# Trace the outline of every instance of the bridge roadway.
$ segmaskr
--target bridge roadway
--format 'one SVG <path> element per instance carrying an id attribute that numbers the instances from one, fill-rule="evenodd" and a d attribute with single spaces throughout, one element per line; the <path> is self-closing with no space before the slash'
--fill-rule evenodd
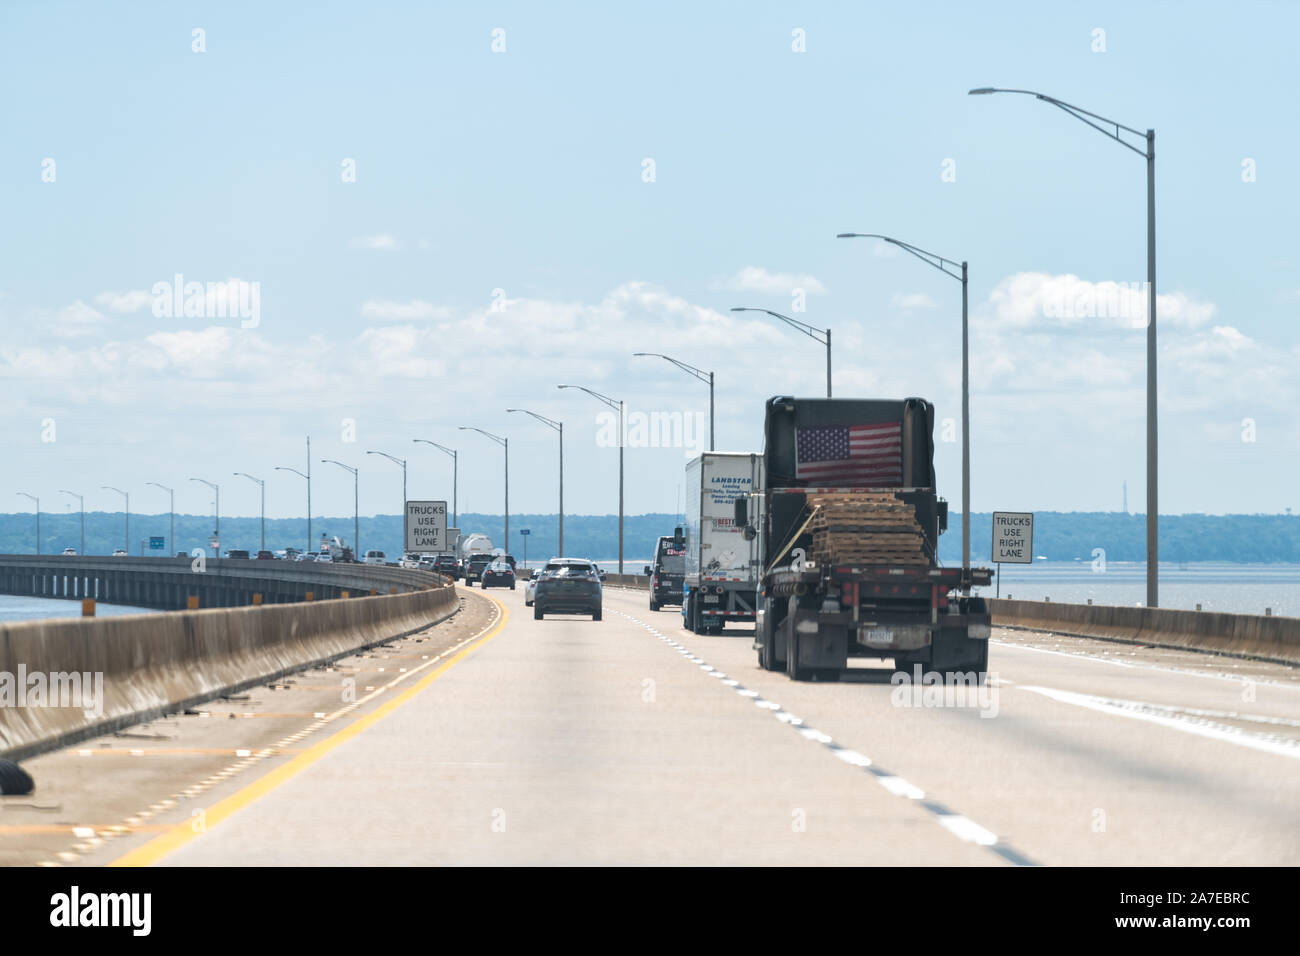
<path id="1" fill-rule="evenodd" d="M 197 598 L 199 608 L 247 606 L 254 603 L 254 594 L 259 594 L 263 603 L 287 603 L 306 600 L 309 592 L 315 600 L 370 594 L 416 590 L 434 584 L 439 578 L 428 571 L 356 563 L 336 564 L 277 560 L 207 559 L 201 564 L 190 558 L 0 555 L 0 593 L 71 599 L 90 597 L 108 603 L 167 610 L 186 608 L 189 597 Z"/>
<path id="2" fill-rule="evenodd" d="M 865 668 L 839 683 L 797 683 L 757 668 L 748 628 L 702 637 L 685 632 L 675 609 L 648 611 L 645 593 L 607 587 L 603 622 L 573 616 L 534 620 L 517 591 L 462 591 L 462 613 L 425 633 L 237 700 L 29 761 L 39 789 L 26 803 L 61 806 L 57 821 L 8 801 L 0 807 L 0 862 L 226 865 L 311 864 L 1099 864 L 1300 864 L 1300 681 L 1296 667 L 997 629 L 991 657 L 994 696 L 972 706 L 899 706 L 886 668 Z M 339 705 L 347 680 L 354 680 L 358 703 Z"/>

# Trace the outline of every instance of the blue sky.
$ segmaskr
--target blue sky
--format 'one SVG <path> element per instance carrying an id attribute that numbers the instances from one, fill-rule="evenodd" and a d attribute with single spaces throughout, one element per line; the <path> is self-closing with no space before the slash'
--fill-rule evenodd
<path id="1" fill-rule="evenodd" d="M 512 512 L 554 508 L 554 435 L 510 406 L 565 420 L 568 510 L 610 513 L 616 452 L 599 441 L 601 405 L 553 385 L 568 380 L 626 399 L 630 412 L 704 413 L 706 389 L 664 363 L 630 356 L 656 350 L 718 373 L 718 447 L 757 449 L 766 395 L 821 391 L 824 356 L 815 343 L 735 304 L 792 312 L 796 288 L 805 291 L 804 321 L 834 329 L 837 395 L 930 397 L 942 418 L 958 419 L 960 286 L 934 269 L 838 231 L 885 232 L 971 265 L 973 506 L 977 510 L 1117 510 L 1125 478 L 1134 511 L 1144 498 L 1144 331 L 1128 317 L 1063 317 L 1050 303 L 1146 280 L 1144 161 L 1054 108 L 1025 97 L 967 97 L 971 86 L 1035 88 L 1137 128 L 1156 127 L 1161 363 L 1161 511 L 1278 512 L 1296 502 L 1300 274 L 1291 224 L 1300 212 L 1293 48 L 1300 12 L 1288 4 L 962 4 L 393 4 L 111 4 L 7 3 L 0 12 L 1 115 L 7 147 L 0 152 L 0 369 L 8 476 L 0 481 L 0 510 L 20 510 L 29 490 L 57 509 L 62 486 L 86 491 L 89 509 L 120 506 L 101 484 L 130 488 L 135 509 L 165 510 L 165 497 L 144 481 L 177 486 L 179 511 L 205 511 L 208 498 L 191 474 L 222 481 L 224 512 L 255 514 L 256 488 L 233 471 L 266 476 L 268 514 L 297 514 L 301 488 L 274 465 L 302 466 L 304 434 L 317 454 L 362 466 L 361 511 L 396 511 L 401 477 L 366 448 L 410 455 L 412 497 L 448 495 L 445 460 L 415 436 L 462 448 L 461 510 L 499 510 L 500 450 L 461 424 L 512 436 Z M 225 317 L 163 318 L 152 313 L 151 289 L 178 274 L 201 283 L 257 283 L 261 307 L 255 328 Z M 676 510 L 686 448 L 628 448 L 628 512 Z M 350 509 L 350 477 L 317 465 L 317 513 Z M 940 492 L 959 499 L 959 442 L 939 441 Z"/>

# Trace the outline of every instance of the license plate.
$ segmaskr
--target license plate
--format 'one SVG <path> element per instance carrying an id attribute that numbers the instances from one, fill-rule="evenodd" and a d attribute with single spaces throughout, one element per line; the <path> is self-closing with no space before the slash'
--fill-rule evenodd
<path id="1" fill-rule="evenodd" d="M 716 595 L 704 595 L 703 598 L 704 603 L 711 604 L 715 604 L 719 603 L 720 596 L 715 594 Z"/>
<path id="2" fill-rule="evenodd" d="M 867 628 L 863 630 L 863 635 L 867 644 L 889 644 L 894 642 L 895 636 L 894 631 L 889 628 Z"/>

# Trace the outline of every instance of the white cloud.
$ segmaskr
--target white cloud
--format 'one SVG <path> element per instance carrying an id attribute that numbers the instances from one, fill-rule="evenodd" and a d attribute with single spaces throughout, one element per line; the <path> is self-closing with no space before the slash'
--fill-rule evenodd
<path id="1" fill-rule="evenodd" d="M 926 293 L 895 293 L 891 299 L 891 305 L 897 308 L 906 309 L 931 309 L 936 307 L 936 302 Z"/>
<path id="2" fill-rule="evenodd" d="M 711 288 L 730 291 L 747 291 L 765 294 L 790 296 L 798 289 L 802 289 L 806 294 L 826 294 L 826 287 L 815 277 L 808 274 L 782 273 L 774 273 L 760 267 L 748 266 L 743 268 L 734 275 L 711 283 Z"/>
<path id="3" fill-rule="evenodd" d="M 105 316 L 81 300 L 75 302 L 60 309 L 51 316 L 46 317 L 46 323 L 52 333 L 61 338 L 72 338 L 91 335 L 99 331 L 105 321 Z"/>
<path id="4" fill-rule="evenodd" d="M 436 306 L 428 301 L 412 299 L 406 302 L 391 300 L 370 300 L 363 303 L 360 310 L 363 317 L 372 321 L 380 321 L 446 320 L 452 316 L 451 310 L 444 306 Z"/>
<path id="5" fill-rule="evenodd" d="M 565 422 L 566 455 L 583 509 L 599 512 L 617 507 L 606 495 L 617 459 L 595 443 L 601 404 L 576 392 L 558 392 L 557 382 L 581 384 L 626 401 L 628 412 L 707 411 L 707 388 L 659 359 L 632 357 L 634 351 L 663 352 L 718 374 L 720 447 L 760 448 L 763 401 L 773 394 L 818 395 L 824 387 L 824 349 L 773 319 L 707 308 L 657 285 L 628 281 L 589 301 L 515 297 L 495 312 L 488 300 L 470 310 L 419 300 L 368 300 L 377 319 L 349 335 L 285 335 L 278 322 L 247 330 L 232 322 L 141 327 L 121 325 L 122 340 L 64 341 L 32 322 L 0 344 L 0 377 L 20 380 L 18 416 L 60 418 L 60 450 L 91 449 L 134 429 L 145 468 L 151 434 L 167 432 L 169 459 L 200 468 L 233 450 L 265 465 L 281 463 L 279 448 L 300 429 L 349 464 L 360 446 L 336 444 L 339 420 L 354 420 L 369 447 L 400 447 L 416 435 L 454 442 L 457 424 L 474 424 L 511 437 L 512 461 L 551 463 L 551 437 L 505 408 L 526 407 Z M 1146 340 L 1142 330 L 1104 322 L 1007 324 L 1009 276 L 989 299 L 973 307 L 971 326 L 972 416 L 979 483 L 988 480 L 999 455 L 1019 454 L 1027 490 L 1048 481 L 1053 467 L 1084 468 L 1090 455 L 1141 454 Z M 1235 450 L 1242 444 L 1228 425 L 1252 417 L 1270 443 L 1294 433 L 1299 396 L 1290 371 L 1300 354 L 1270 347 L 1223 320 L 1200 328 L 1168 323 L 1160 338 L 1161 438 L 1170 456 L 1213 423 Z M 840 395 L 891 397 L 919 395 L 934 401 L 939 421 L 960 416 L 960 327 L 950 309 L 891 323 L 845 318 L 836 325 L 835 390 Z M 672 505 L 681 480 L 681 454 L 648 448 L 629 461 L 629 503 L 664 497 Z M 471 462 L 461 477 L 461 509 L 495 507 L 499 485 L 476 493 Z M 518 478 L 521 507 L 547 507 L 536 482 Z M 952 489 L 953 445 L 940 446 L 947 465 L 942 487 Z M 450 405 L 425 398 L 446 391 L 470 398 Z M 93 326 L 93 308 L 73 306 Z M 479 480 L 495 481 L 498 472 L 486 466 Z M 382 495 L 363 509 L 391 507 Z M 1175 487 L 1192 488 L 1191 474 Z"/>
<path id="6" fill-rule="evenodd" d="M 95 297 L 96 304 L 112 312 L 123 313 L 132 313 L 149 306 L 153 299 L 152 294 L 145 290 L 132 290 L 125 292 L 105 291 Z"/>
<path id="7" fill-rule="evenodd" d="M 392 235 L 386 234 L 378 234 L 374 235 L 357 237 L 352 240 L 352 246 L 382 251 L 391 251 L 399 249 L 401 245 L 400 241 Z"/>

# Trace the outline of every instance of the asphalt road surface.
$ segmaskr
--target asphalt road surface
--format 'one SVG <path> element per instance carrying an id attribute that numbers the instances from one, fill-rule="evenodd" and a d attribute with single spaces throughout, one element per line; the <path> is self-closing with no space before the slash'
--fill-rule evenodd
<path id="1" fill-rule="evenodd" d="M 609 864 L 1248 865 L 1300 863 L 1300 680 L 1290 667 L 998 629 L 989 664 L 996 677 L 983 695 L 944 700 L 892 686 L 888 667 L 863 667 L 838 683 L 800 683 L 758 669 L 748 627 L 705 638 L 684 631 L 677 608 L 649 612 L 644 592 L 607 588 L 603 622 L 568 615 L 534 621 L 520 590 L 465 593 L 466 606 L 479 614 L 472 633 L 413 667 L 391 691 L 305 734 L 291 752 L 222 779 L 202 795 L 160 810 L 154 829 L 83 847 L 78 863 L 201 865 Z"/>

